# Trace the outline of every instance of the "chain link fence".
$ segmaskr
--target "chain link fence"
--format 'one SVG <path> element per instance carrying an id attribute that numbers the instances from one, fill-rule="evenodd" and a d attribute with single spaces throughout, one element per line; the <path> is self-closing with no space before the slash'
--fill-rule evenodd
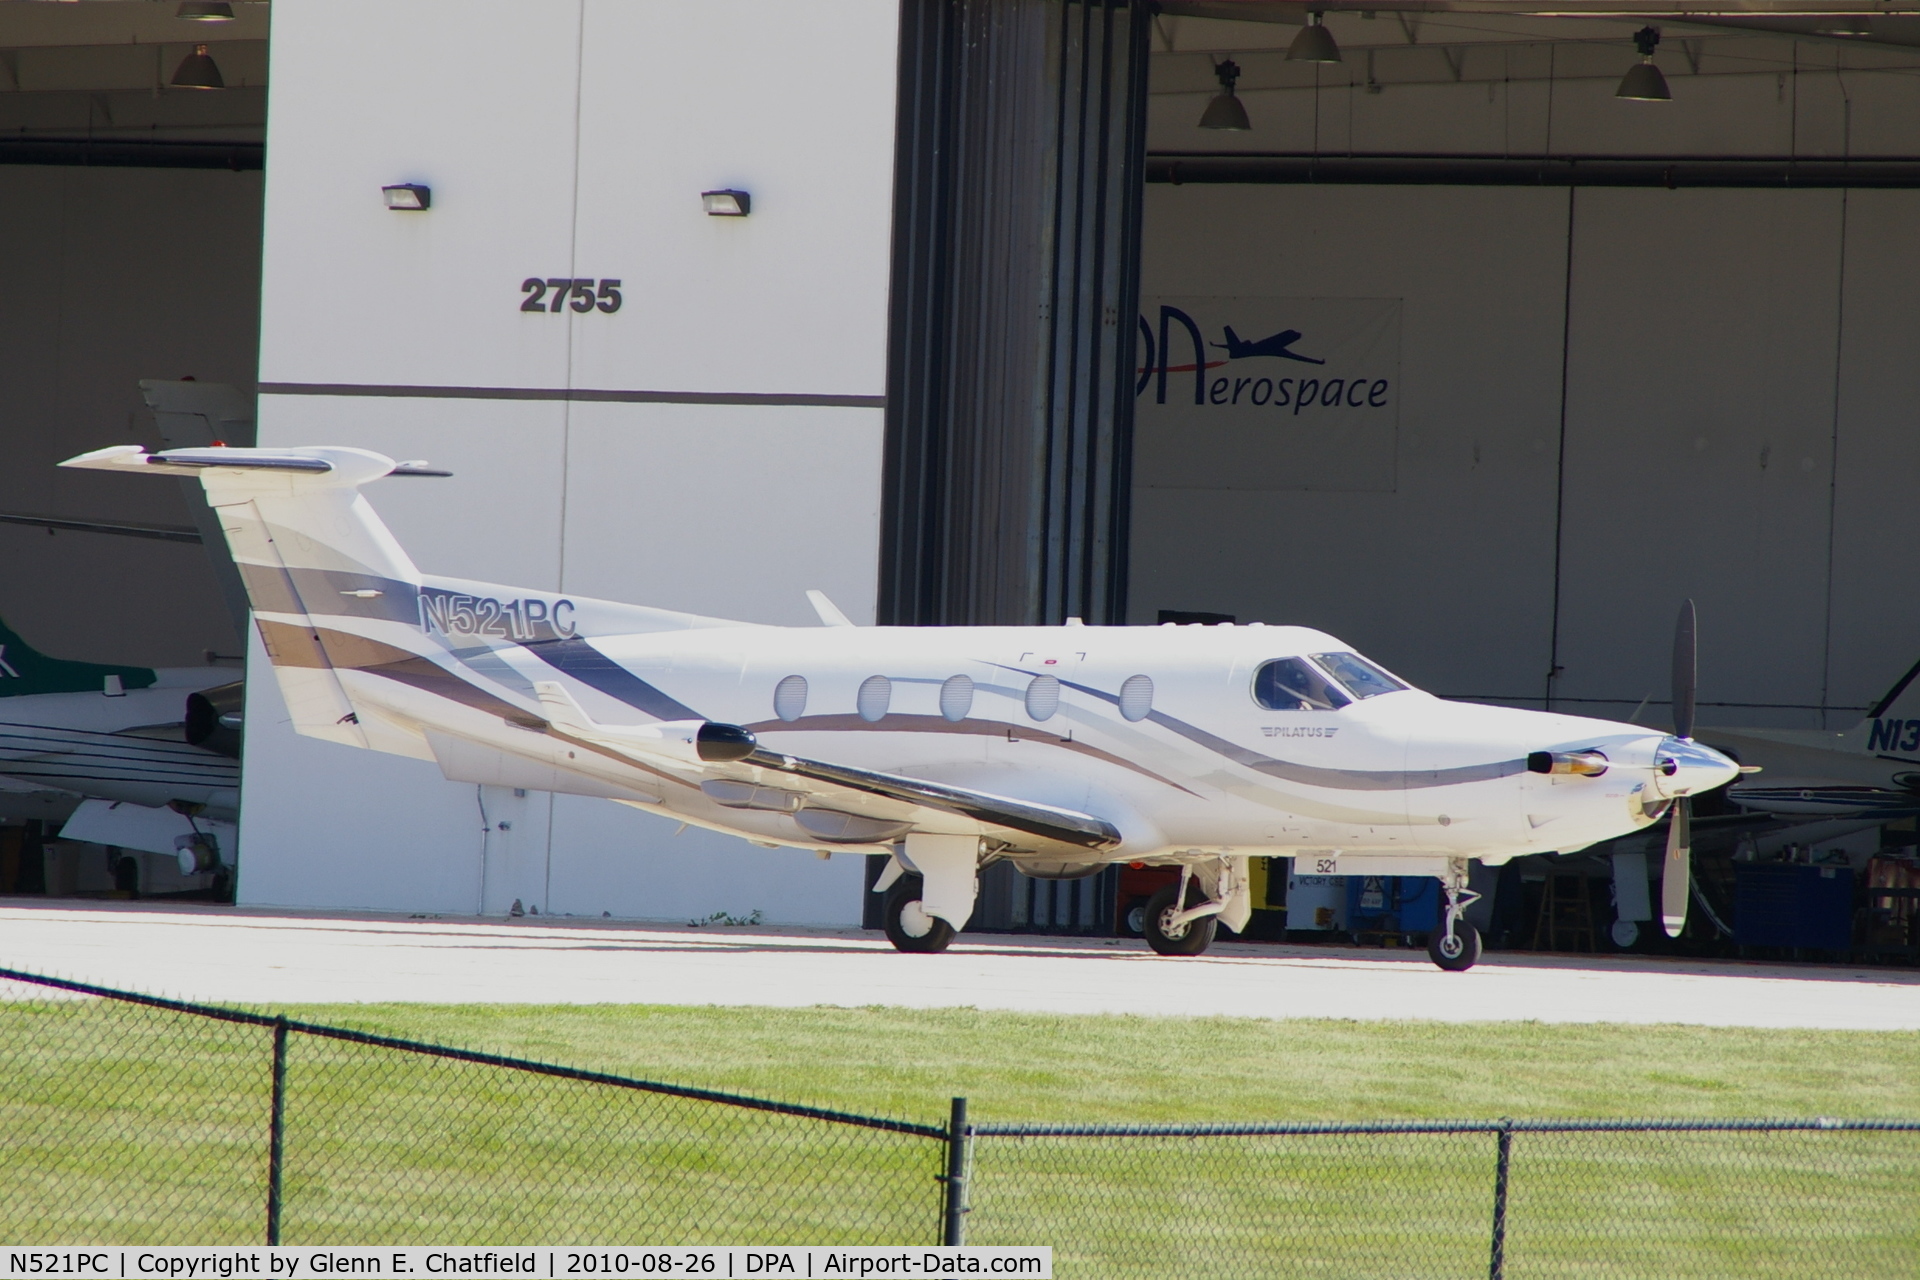
<path id="1" fill-rule="evenodd" d="M 0 998 L 0 1162 L 11 1174 L 0 1197 L 0 1241 L 7 1243 L 326 1243 L 1051 1244 L 1062 1277 L 1653 1277 L 1912 1277 L 1920 1272 L 1920 1121 L 1568 1121 L 1176 1126 L 1035 1126 L 970 1123 L 961 1099 L 944 1126 L 865 1116 L 579 1070 L 235 1010 L 164 1000 L 0 968 L 0 979 L 25 984 Z"/>
<path id="2" fill-rule="evenodd" d="M 945 1128 L 650 1082 L 240 1011 L 159 999 L 1 969 L 0 975 L 54 997 L 0 1003 L 0 1151 L 10 1175 L 0 1197 L 0 1238 L 9 1243 L 440 1243 L 889 1244 L 940 1239 L 949 1136 Z"/>
<path id="3" fill-rule="evenodd" d="M 1282 1276 L 1422 1280 L 1438 1277 L 1572 1277 L 1907 1278 L 1920 1274 L 1920 1121 L 1695 1121 L 1621 1120 L 1119 1127 L 975 1126 L 968 1243 L 1052 1243 L 1061 1276 L 1140 1277 Z"/>

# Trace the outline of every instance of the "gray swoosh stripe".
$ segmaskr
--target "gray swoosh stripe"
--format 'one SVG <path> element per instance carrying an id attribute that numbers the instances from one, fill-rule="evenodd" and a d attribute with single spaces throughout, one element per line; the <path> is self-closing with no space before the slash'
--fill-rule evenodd
<path id="1" fill-rule="evenodd" d="M 528 644 L 525 650 L 564 673 L 611 697 L 663 720 L 702 720 L 706 718 L 640 678 L 596 649 L 585 640 L 576 638 Z"/>
<path id="2" fill-rule="evenodd" d="M 1146 719 L 1250 769 L 1289 781 L 1328 789 L 1368 791 L 1417 790 L 1509 777 L 1527 770 L 1525 757 L 1437 770 L 1389 770 L 1375 771 L 1325 768 L 1279 759 L 1240 746 L 1162 712 L 1150 711 Z M 1117 706 L 1120 697 L 1092 687 L 1064 680 L 1061 684 Z"/>

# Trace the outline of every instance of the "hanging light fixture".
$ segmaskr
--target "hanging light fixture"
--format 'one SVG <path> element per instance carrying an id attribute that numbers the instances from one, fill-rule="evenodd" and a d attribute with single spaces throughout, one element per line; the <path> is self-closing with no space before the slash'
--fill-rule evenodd
<path id="1" fill-rule="evenodd" d="M 1308 23 L 1293 39 L 1286 55 L 1286 60 L 1316 63 L 1341 63 L 1343 59 L 1337 43 L 1329 30 L 1323 24 L 1323 12 L 1311 11 L 1308 18 Z"/>
<path id="2" fill-rule="evenodd" d="M 182 0 L 176 11 L 176 18 L 184 20 L 211 22 L 228 22 L 236 19 L 230 3 L 225 0 Z"/>
<path id="3" fill-rule="evenodd" d="M 1252 129 L 1247 112 L 1235 93 L 1235 85 L 1241 69 L 1230 58 L 1216 65 L 1215 72 L 1223 91 L 1210 101 L 1198 124 L 1199 129 L 1246 131 Z"/>
<path id="4" fill-rule="evenodd" d="M 1660 41 L 1660 32 L 1651 26 L 1646 26 L 1634 34 L 1634 41 L 1643 61 L 1630 67 L 1620 82 L 1615 94 L 1616 98 L 1644 101 L 1669 101 L 1671 97 L 1665 78 L 1653 61 L 1654 51 Z"/>
<path id="5" fill-rule="evenodd" d="M 202 44 L 194 46 L 194 51 L 183 60 L 169 82 L 173 87 L 206 90 L 220 90 L 226 87 L 219 68 L 209 54 L 207 45 Z"/>

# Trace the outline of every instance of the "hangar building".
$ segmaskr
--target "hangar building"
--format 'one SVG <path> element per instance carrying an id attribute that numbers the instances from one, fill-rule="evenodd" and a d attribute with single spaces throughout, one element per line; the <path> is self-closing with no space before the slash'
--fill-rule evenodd
<path id="1" fill-rule="evenodd" d="M 1671 618 L 1683 597 L 1700 602 L 1703 723 L 1844 728 L 1920 657 L 1900 511 L 1920 460 L 1920 249 L 1920 3 L 1614 3 L 1055 0 L 514 0 L 293 0 L 208 6 L 90 0 L 0 6 L 0 214 L 11 291 L 0 416 L 14 463 L 0 479 L 0 515 L 190 525 L 173 491 L 51 470 L 80 449 L 154 437 L 137 382 L 190 376 L 255 395 L 261 444 L 348 443 L 451 467 L 455 482 L 379 491 L 374 500 L 417 560 L 434 571 L 771 623 L 809 623 L 813 587 L 859 622 L 1158 622 L 1165 614 L 1318 625 L 1439 695 L 1662 719 Z M 815 925 L 858 921 L 864 862 L 761 849 L 599 801 L 446 782 L 433 767 L 294 737 L 270 680 L 250 680 L 237 895 L 246 904 L 686 919 L 720 912 Z M 0 617 L 45 653 L 156 666 L 240 653 L 203 553 L 178 542 L 57 531 L 0 522 Z M 1112 906 L 1087 886 L 1041 904 L 1032 885 L 1001 885 L 1011 921 L 1087 924 Z M 1644 55 L 1664 77 L 1666 101 L 1619 96 Z M 1289 57 L 1311 23 L 1337 47 L 1337 61 Z M 178 83 L 202 45 L 225 89 Z M 384 187 L 427 188 L 426 208 L 390 208 Z M 713 216 L 711 192 L 739 192 L 745 216 Z M 1259 360 L 1212 348 L 1224 327 Z"/>

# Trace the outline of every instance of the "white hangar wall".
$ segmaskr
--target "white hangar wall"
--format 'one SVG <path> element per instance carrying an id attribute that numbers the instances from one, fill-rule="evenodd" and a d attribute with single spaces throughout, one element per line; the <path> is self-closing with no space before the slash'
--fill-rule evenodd
<path id="1" fill-rule="evenodd" d="M 771 623 L 811 623 L 805 589 L 821 587 L 854 619 L 871 621 L 877 560 L 891 194 L 896 6 L 889 0 L 795 7 L 726 0 L 424 0 L 404 7 L 347 0 L 280 0 L 275 4 L 260 368 L 262 444 L 347 443 L 450 466 L 454 480 L 376 486 L 368 496 L 426 570 Z M 795 923 L 857 923 L 861 860 L 761 849 L 600 801 L 447 783 L 433 766 L 294 736 L 256 641 L 252 655 L 238 896 L 246 903 L 499 913 L 517 899 L 546 913 L 678 919 L 724 911 Z M 522 312 L 523 278 L 619 279 L 624 301 L 616 312 Z M 385 211 L 379 188 L 398 181 L 429 184 L 433 208 L 421 214 Z M 748 219 L 705 217 L 699 192 L 720 187 L 752 192 Z M 356 66 L 353 93 L 342 92 L 337 70 Z"/>

